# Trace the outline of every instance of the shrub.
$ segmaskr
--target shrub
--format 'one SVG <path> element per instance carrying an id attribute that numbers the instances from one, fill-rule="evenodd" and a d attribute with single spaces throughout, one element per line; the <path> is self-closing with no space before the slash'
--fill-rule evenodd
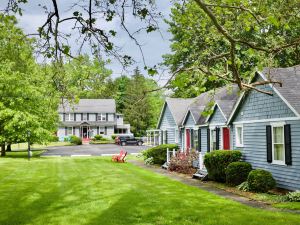
<path id="1" fill-rule="evenodd" d="M 238 190 L 244 191 L 246 191 L 244 192 L 249 191 L 249 185 L 247 181 L 244 182 L 237 186 Z"/>
<path id="2" fill-rule="evenodd" d="M 196 170 L 193 166 L 193 161 L 197 159 L 197 154 L 194 152 L 192 152 L 187 155 L 184 154 L 186 153 L 177 153 L 176 156 L 173 156 L 170 161 L 169 164 L 168 169 L 171 171 L 173 171 L 185 174 L 192 174 L 196 172 Z"/>
<path id="3" fill-rule="evenodd" d="M 94 136 L 93 139 L 99 141 L 103 139 L 103 137 L 102 136 L 97 134 L 97 135 Z"/>
<path id="4" fill-rule="evenodd" d="M 267 171 L 261 169 L 258 169 L 254 170 L 249 173 L 247 181 L 248 181 L 250 191 L 259 192 L 267 192 L 276 186 L 276 182 L 273 177 L 271 173 Z"/>
<path id="5" fill-rule="evenodd" d="M 229 164 L 226 169 L 226 183 L 228 183 L 230 185 L 234 186 L 238 185 L 247 180 L 247 178 L 252 169 L 252 167 L 250 163 L 244 162 L 233 162 Z"/>
<path id="6" fill-rule="evenodd" d="M 69 139 L 70 143 L 77 145 L 81 145 L 82 143 L 82 139 L 74 135 L 73 135 L 71 136 L 70 137 L 70 141 Z"/>
<path id="7" fill-rule="evenodd" d="M 291 202 L 300 202 L 300 191 L 298 190 L 294 192 L 290 192 L 286 195 L 286 199 Z"/>
<path id="8" fill-rule="evenodd" d="M 114 140 L 116 140 L 114 139 L 118 136 L 116 135 L 111 135 L 111 139 Z"/>
<path id="9" fill-rule="evenodd" d="M 50 137 L 49 140 L 51 142 L 58 142 L 59 141 L 59 137 L 55 135 L 54 135 Z"/>
<path id="10" fill-rule="evenodd" d="M 206 154 L 204 158 L 204 163 L 206 168 L 208 172 L 208 179 L 220 182 L 225 182 L 226 180 L 226 176 L 225 172 L 227 167 L 230 163 L 239 161 L 240 160 L 242 155 L 240 151 L 234 150 L 217 150 Z"/>
<path id="11" fill-rule="evenodd" d="M 144 151 L 143 151 L 142 155 L 143 154 L 145 160 L 151 157 L 153 158 L 153 162 L 154 164 L 158 164 L 162 165 L 166 161 L 167 155 L 166 157 L 168 147 L 170 149 L 168 150 L 178 149 L 178 145 L 174 144 L 162 144 L 164 145 L 155 146 L 157 147 L 150 148 Z"/>

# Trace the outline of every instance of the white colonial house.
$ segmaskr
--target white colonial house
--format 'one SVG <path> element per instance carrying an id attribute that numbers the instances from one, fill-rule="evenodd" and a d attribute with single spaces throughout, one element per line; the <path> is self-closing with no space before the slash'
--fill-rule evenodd
<path id="1" fill-rule="evenodd" d="M 75 135 L 84 139 L 89 139 L 98 134 L 102 135 L 103 137 L 110 138 L 114 134 L 123 134 L 130 133 L 130 124 L 124 124 L 123 118 L 123 114 L 116 113 L 116 105 L 114 99 L 80 99 L 78 104 L 71 104 L 66 100 L 60 105 L 58 110 L 60 118 L 60 124 L 58 128 L 57 135 L 59 138 L 59 140 L 63 140 L 67 137 L 71 135 Z"/>

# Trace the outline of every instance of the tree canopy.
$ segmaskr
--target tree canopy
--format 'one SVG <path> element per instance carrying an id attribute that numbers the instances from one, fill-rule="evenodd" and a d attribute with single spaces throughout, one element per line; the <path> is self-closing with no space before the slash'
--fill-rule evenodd
<path id="1" fill-rule="evenodd" d="M 180 90 L 184 83 L 186 86 L 196 84 L 196 87 L 188 87 L 192 95 L 198 91 L 197 86 L 204 87 L 209 89 L 213 86 L 218 86 L 228 82 L 237 83 L 241 89 L 254 89 L 260 91 L 256 86 L 268 83 L 281 83 L 269 77 L 265 82 L 248 83 L 255 71 L 259 70 L 263 67 L 282 67 L 295 65 L 300 63 L 300 54 L 299 50 L 300 38 L 299 10 L 300 6 L 298 0 L 291 0 L 282 5 L 282 1 L 277 0 L 273 1 L 223 0 L 214 1 L 206 0 L 190 0 L 183 3 L 179 0 L 173 7 L 170 21 L 167 22 L 173 35 L 171 48 L 173 53 L 165 56 L 165 63 L 173 73 L 174 78 L 172 84 L 173 88 Z"/>
<path id="2" fill-rule="evenodd" d="M 56 130 L 56 125 L 58 120 L 57 111 L 57 101 L 56 94 L 49 84 L 48 76 L 43 76 L 44 70 L 37 65 L 33 56 L 32 40 L 25 37 L 21 29 L 16 27 L 16 18 L 9 16 L 0 15 L 0 142 L 2 146 L 2 154 L 6 154 L 3 151 L 3 146 L 6 142 L 10 143 L 23 141 L 30 137 L 30 142 L 43 142 L 48 140 Z"/>

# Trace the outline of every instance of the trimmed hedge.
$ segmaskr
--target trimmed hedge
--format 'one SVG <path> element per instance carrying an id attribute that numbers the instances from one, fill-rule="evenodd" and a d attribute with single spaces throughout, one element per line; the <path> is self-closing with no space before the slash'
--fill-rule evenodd
<path id="1" fill-rule="evenodd" d="M 226 183 L 230 185 L 235 186 L 240 184 L 247 180 L 247 178 L 249 174 L 252 170 L 252 166 L 250 163 L 244 162 L 233 162 L 229 164 L 226 169 Z"/>
<path id="2" fill-rule="evenodd" d="M 161 165 L 166 162 L 167 158 L 167 149 L 171 150 L 175 149 L 176 150 L 179 148 L 178 145 L 174 144 L 164 144 L 146 150 L 142 152 L 143 155 L 145 160 L 151 157 L 153 158 L 153 163 L 155 164 L 159 164 Z"/>
<path id="3" fill-rule="evenodd" d="M 258 169 L 254 170 L 249 173 L 247 181 L 248 181 L 249 189 L 250 191 L 259 192 L 267 192 L 272 189 L 276 186 L 276 182 L 271 173 L 262 169 Z"/>
<path id="4" fill-rule="evenodd" d="M 80 145 L 82 144 L 82 139 L 74 135 L 72 135 L 71 137 L 70 135 L 69 141 L 71 144 Z"/>
<path id="5" fill-rule="evenodd" d="M 99 141 L 103 139 L 104 138 L 100 135 L 95 135 L 93 138 L 94 140 Z"/>
<path id="6" fill-rule="evenodd" d="M 216 150 L 214 151 L 206 154 L 204 158 L 204 163 L 206 168 L 208 172 L 208 179 L 220 182 L 225 182 L 226 180 L 226 174 L 225 172 L 227 167 L 230 163 L 240 161 L 242 156 L 241 152 L 236 150 Z"/>

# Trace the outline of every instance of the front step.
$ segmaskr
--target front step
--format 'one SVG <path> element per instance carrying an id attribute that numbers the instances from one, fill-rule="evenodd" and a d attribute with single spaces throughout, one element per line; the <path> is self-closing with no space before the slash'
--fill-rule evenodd
<path id="1" fill-rule="evenodd" d="M 166 161 L 161 167 L 164 169 L 168 169 L 168 163 Z"/>
<path id="2" fill-rule="evenodd" d="M 203 181 L 207 180 L 208 179 L 208 175 L 207 171 L 201 170 L 199 169 L 194 175 L 193 173 L 193 178 L 195 179 L 199 179 Z"/>

